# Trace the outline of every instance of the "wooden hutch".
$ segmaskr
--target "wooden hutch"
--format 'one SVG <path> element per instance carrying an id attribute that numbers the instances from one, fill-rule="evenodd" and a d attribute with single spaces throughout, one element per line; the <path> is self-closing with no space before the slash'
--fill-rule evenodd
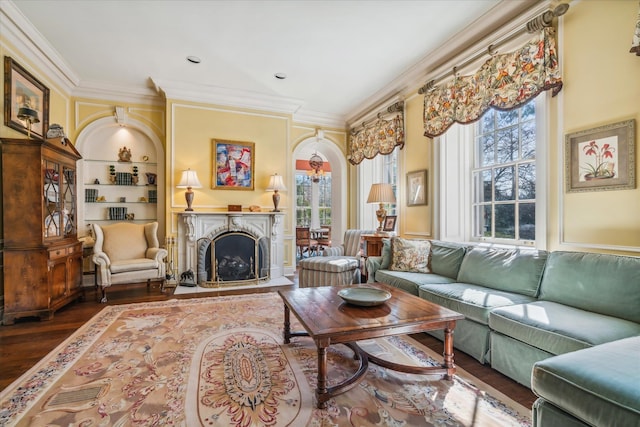
<path id="1" fill-rule="evenodd" d="M 16 318 L 37 316 L 41 319 L 51 319 L 56 310 L 82 295 L 82 246 L 77 237 L 77 185 L 76 162 L 82 157 L 67 138 L 47 139 L 9 139 L 1 138 L 4 259 L 4 303 L 3 324 L 13 324 Z"/>

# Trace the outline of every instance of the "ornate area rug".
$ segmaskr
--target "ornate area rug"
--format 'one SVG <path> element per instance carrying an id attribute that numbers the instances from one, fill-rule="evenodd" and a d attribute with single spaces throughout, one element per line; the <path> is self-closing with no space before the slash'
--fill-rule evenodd
<path id="1" fill-rule="evenodd" d="M 317 410 L 314 394 L 316 382 L 316 345 L 307 337 L 293 338 L 291 345 L 284 345 L 282 340 L 283 304 L 277 293 L 177 300 L 106 307 L 40 362 L 0 394 L 0 425 L 69 426 L 238 426 L 530 426 L 530 411 L 460 370 L 450 382 L 439 377 L 398 373 L 370 364 L 369 371 L 355 388 L 330 400 L 326 410 Z M 433 364 L 436 355 L 409 337 L 392 337 L 359 343 L 370 353 L 402 363 Z M 338 344 L 328 350 L 330 380 L 338 382 L 347 377 L 357 368 L 351 350 Z M 296 321 L 292 321 L 293 330 L 302 329 Z"/>

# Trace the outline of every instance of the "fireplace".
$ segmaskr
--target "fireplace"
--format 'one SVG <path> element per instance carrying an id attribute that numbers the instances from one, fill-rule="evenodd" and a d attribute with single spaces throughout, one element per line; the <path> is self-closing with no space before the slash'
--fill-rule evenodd
<path id="1" fill-rule="evenodd" d="M 238 284 L 255 283 L 269 279 L 268 258 L 269 252 L 268 239 L 264 237 L 258 238 L 246 232 L 239 232 L 233 231 L 220 234 L 211 240 L 205 238 L 201 240 L 197 265 L 201 286 L 205 287 L 234 285 Z"/>
<path id="2" fill-rule="evenodd" d="M 284 276 L 284 251 L 282 214 L 273 212 L 214 212 L 210 213 L 192 212 L 178 213 L 178 273 L 190 270 L 194 272 L 196 283 L 203 287 L 232 286 L 246 284 L 256 284 Z"/>

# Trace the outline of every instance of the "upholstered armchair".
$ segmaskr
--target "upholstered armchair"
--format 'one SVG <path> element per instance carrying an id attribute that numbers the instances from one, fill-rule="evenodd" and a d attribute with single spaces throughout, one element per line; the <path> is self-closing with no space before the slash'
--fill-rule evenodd
<path id="1" fill-rule="evenodd" d="M 361 282 L 361 235 L 374 233 L 376 230 L 366 230 L 350 229 L 345 232 L 344 239 L 342 244 L 325 248 L 320 256 L 304 259 L 299 262 L 300 269 L 299 274 L 299 287 L 338 286 L 342 286 Z"/>
<path id="2" fill-rule="evenodd" d="M 92 260 L 97 265 L 96 278 L 96 285 L 102 289 L 102 297 L 101 302 L 107 302 L 106 288 L 114 284 L 136 283 L 146 281 L 149 287 L 151 281 L 160 281 L 165 279 L 165 265 L 164 260 L 168 254 L 166 250 L 160 247 L 157 235 L 158 223 L 139 224 L 123 222 L 105 226 L 92 224 L 95 240 Z"/>

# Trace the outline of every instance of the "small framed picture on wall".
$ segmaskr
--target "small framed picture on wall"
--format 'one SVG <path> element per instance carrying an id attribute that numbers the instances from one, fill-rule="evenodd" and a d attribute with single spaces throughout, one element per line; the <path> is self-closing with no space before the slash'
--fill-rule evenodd
<path id="1" fill-rule="evenodd" d="M 418 171 L 408 172 L 407 175 L 407 206 L 412 206 L 427 205 L 427 169 Z"/>

